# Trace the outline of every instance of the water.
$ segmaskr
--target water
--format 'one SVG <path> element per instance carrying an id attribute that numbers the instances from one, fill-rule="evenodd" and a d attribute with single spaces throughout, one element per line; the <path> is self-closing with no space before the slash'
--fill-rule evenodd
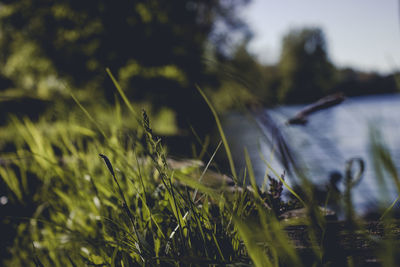
<path id="1" fill-rule="evenodd" d="M 388 204 L 397 198 L 397 191 L 393 183 L 389 182 L 388 190 L 384 194 L 380 191 L 374 170 L 370 150 L 371 139 L 370 134 L 371 127 L 378 129 L 382 135 L 382 139 L 388 148 L 397 168 L 398 173 L 400 173 L 400 95 L 383 95 L 379 96 L 356 97 L 347 99 L 340 105 L 310 115 L 308 123 L 304 126 L 298 125 L 286 125 L 285 122 L 305 106 L 286 106 L 262 111 L 265 113 L 252 116 L 236 113 L 227 115 L 224 120 L 224 125 L 236 162 L 242 169 L 244 168 L 243 147 L 246 147 L 250 154 L 257 181 L 262 185 L 267 167 L 261 156 L 280 174 L 284 169 L 276 157 L 266 137 L 271 136 L 271 129 L 264 126 L 262 118 L 267 114 L 269 115 L 294 153 L 296 159 L 305 168 L 307 175 L 314 183 L 322 185 L 328 183 L 329 175 L 332 171 L 344 172 L 346 161 L 354 157 L 362 158 L 367 165 L 361 182 L 354 189 L 353 200 L 360 213 L 367 211 L 372 205 L 376 205 L 378 200 Z M 289 182 L 291 177 L 287 177 Z"/>

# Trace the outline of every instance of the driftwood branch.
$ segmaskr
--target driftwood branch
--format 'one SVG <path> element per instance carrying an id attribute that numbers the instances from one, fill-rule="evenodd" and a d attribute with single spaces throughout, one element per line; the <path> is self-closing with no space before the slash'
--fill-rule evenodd
<path id="1" fill-rule="evenodd" d="M 299 112 L 293 117 L 287 121 L 287 124 L 298 124 L 303 125 L 307 123 L 308 121 L 308 116 L 315 112 L 335 106 L 339 104 L 345 100 L 343 93 L 336 93 L 336 94 L 325 96 L 327 97 L 322 98 L 315 102 L 307 106 Z"/>

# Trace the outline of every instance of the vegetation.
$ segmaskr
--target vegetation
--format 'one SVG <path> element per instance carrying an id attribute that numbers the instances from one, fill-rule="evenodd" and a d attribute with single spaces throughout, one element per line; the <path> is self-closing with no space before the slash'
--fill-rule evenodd
<path id="1" fill-rule="evenodd" d="M 264 106 L 275 106 L 279 104 L 303 104 L 315 101 L 323 96 L 340 92 L 347 96 L 353 96 L 396 93 L 399 91 L 399 73 L 384 75 L 377 73 L 367 73 L 349 68 L 340 69 L 331 62 L 327 41 L 323 32 L 320 28 L 296 28 L 289 31 L 283 38 L 280 58 L 277 65 L 263 65 L 252 55 L 246 50 L 247 40 L 237 47 L 230 60 L 222 60 L 214 67 L 221 83 L 217 90 L 212 91 L 218 108 L 222 111 L 226 109 L 237 109 L 244 102 L 250 104 L 256 104 Z"/>
<path id="2" fill-rule="evenodd" d="M 238 191 L 232 195 L 219 193 L 225 188 L 208 188 L 201 185 L 202 177 L 207 175 L 207 166 L 201 174 L 198 169 L 171 169 L 164 148 L 157 137 L 153 135 L 149 120 L 145 111 L 142 118 L 128 136 L 118 134 L 125 125 L 119 104 L 113 109 L 112 122 L 104 127 L 97 123 L 91 115 L 87 113 L 88 122 L 85 126 L 72 121 L 53 128 L 50 134 L 45 120 L 35 125 L 29 120 L 14 120 L 15 128 L 23 138 L 17 145 L 16 152 L 6 156 L 0 172 L 10 191 L 10 201 L 34 206 L 31 216 L 25 218 L 16 214 L 5 219 L 12 221 L 19 235 L 10 251 L 12 257 L 5 261 L 7 265 L 73 266 L 88 265 L 111 265 L 116 266 L 145 265 L 180 266 L 209 264 L 250 263 L 238 231 L 249 232 L 248 226 L 241 221 L 259 207 L 258 201 L 248 203 L 249 191 Z M 260 211 L 266 215 L 270 213 L 272 221 L 263 223 L 276 229 L 274 238 L 283 244 L 286 239 L 272 211 Z M 300 261 L 294 253 L 289 261 Z M 176 182 L 190 184 L 196 191 Z M 281 252 L 274 251 L 275 262 Z M 137 118 L 137 114 L 133 109 L 131 115 Z M 65 131 L 64 126 L 68 126 L 70 130 Z M 83 108 L 82 113 L 88 112 Z"/>
<path id="3" fill-rule="evenodd" d="M 109 103 L 114 101 L 114 86 L 104 72 L 106 68 L 110 69 L 124 88 L 128 88 L 126 95 L 138 102 L 152 103 L 152 107 L 157 110 L 165 107 L 175 112 L 177 125 L 184 130 L 188 130 L 192 125 L 199 133 L 210 126 L 211 114 L 207 116 L 208 108 L 203 104 L 193 85 L 218 84 L 215 76 L 207 71 L 202 57 L 207 53 L 216 57 L 223 56 L 222 52 L 232 33 L 238 35 L 246 35 L 248 31 L 245 24 L 235 15 L 236 10 L 246 4 L 249 0 L 221 1 L 125 1 L 121 2 L 99 1 L 90 1 L 83 3 L 75 0 L 63 1 L 24 1 L 2 1 L 0 11 L 0 59 L 1 65 L 0 76 L 12 84 L 3 84 L 6 96 L 15 97 L 16 90 L 22 95 L 51 101 L 68 99 L 71 90 L 83 100 L 104 97 Z M 215 49 L 208 49 L 211 45 Z"/>
<path id="4" fill-rule="evenodd" d="M 361 266 L 371 262 L 386 266 L 398 265 L 398 221 L 394 220 L 398 199 L 389 206 L 380 205 L 373 222 L 365 222 L 357 216 L 352 203 L 352 189 L 362 173 L 362 161 L 355 159 L 347 161 L 344 194 L 332 195 L 338 192 L 329 191 L 322 200 L 317 198 L 316 190 L 304 173 L 298 173 L 300 189 L 289 187 L 285 179 L 291 174 L 277 173 L 266 163 L 265 185 L 257 186 L 248 150 L 241 155 L 232 155 L 218 113 L 247 105 L 307 102 L 340 89 L 347 95 L 375 93 L 382 83 L 387 92 L 397 91 L 395 75 L 385 77 L 347 69 L 339 70 L 330 62 L 324 34 L 320 29 L 293 30 L 284 38 L 281 59 L 277 66 L 262 66 L 245 48 L 251 35 L 246 26 L 234 13 L 249 0 L 221 1 L 83 1 L 68 0 L 60 1 L 4 0 L 0 5 L 0 189 L 0 254 L 1 264 L 7 266 L 348 266 Z M 371 150 L 383 196 L 388 176 L 400 191 L 399 176 L 391 156 L 377 133 L 371 130 Z M 345 213 L 344 221 L 338 221 L 325 206 L 332 201 Z M 228 52 L 229 40 L 241 36 L 242 44 Z M 245 167 L 239 172 L 233 158 L 244 157 Z M 216 164 L 216 153 L 223 153 L 226 165 Z M 183 148 L 188 159 L 175 158 L 177 149 Z M 293 196 L 289 201 L 282 198 L 286 191 Z M 361 170 L 353 173 L 357 163 Z"/>
<path id="5" fill-rule="evenodd" d="M 232 183 L 211 187 L 204 183 L 208 176 L 224 177 L 211 169 L 215 153 L 203 157 L 209 163 L 204 167 L 192 160 L 189 164 L 175 165 L 168 157 L 168 151 L 154 134 L 146 111 L 140 116 L 127 101 L 125 109 L 117 102 L 113 108 L 91 114 L 77 101 L 86 119 L 75 121 L 73 116 L 54 123 L 52 128 L 44 118 L 35 124 L 28 119 L 13 119 L 13 128 L 22 139 L 15 142 L 15 152 L 3 154 L 0 174 L 6 184 L 10 203 L 21 208 L 15 211 L 11 205 L 9 215 L 3 218 L 1 222 L 18 235 L 14 240 L 9 240 L 11 247 L 5 251 L 4 264 L 11 266 L 79 266 L 85 265 L 106 266 L 156 265 L 169 266 L 240 265 L 271 266 L 326 266 L 333 264 L 361 265 L 370 259 L 387 266 L 397 261 L 396 238 L 398 234 L 396 228 L 392 229 L 392 207 L 388 208 L 373 230 L 355 217 L 351 199 L 351 188 L 358 178 L 353 178 L 353 161 L 349 162 L 346 177 L 348 188 L 343 206 L 346 211 L 346 224 L 339 227 L 321 212 L 312 194 L 308 193 L 301 198 L 291 188 L 286 187 L 297 199 L 296 204 L 282 203 L 281 196 L 285 184 L 284 177 L 271 170 L 270 185 L 262 191 L 257 187 L 247 151 L 245 151 L 246 171 L 244 177 L 237 177 L 232 165 Z M 388 172 L 398 184 L 398 174 L 387 151 L 374 133 L 372 147 L 378 173 Z M 355 254 L 341 248 L 342 241 L 337 239 L 337 235 L 342 234 L 341 228 L 351 230 L 350 235 L 365 243 L 366 251 L 358 247 L 349 247 L 360 251 Z M 284 211 L 303 206 L 307 212 L 305 216 L 281 221 Z M 311 190 L 310 184 L 305 177 L 301 183 L 303 190 Z M 224 147 L 230 159 L 228 143 L 224 142 Z M 300 231 L 293 231 L 294 224 L 302 227 Z M 250 180 L 251 187 L 246 187 L 243 183 Z M 224 136 L 223 130 L 219 126 L 220 134 Z M 386 183 L 382 173 L 381 182 Z M 392 250 L 384 250 L 388 245 Z"/>
<path id="6" fill-rule="evenodd" d="M 330 60 L 328 46 L 323 31 L 318 28 L 292 29 L 282 40 L 282 53 L 278 65 L 264 66 L 246 50 L 251 34 L 245 23 L 235 14 L 250 0 L 220 1 L 183 1 L 163 3 L 156 1 L 131 1 L 112 3 L 107 1 L 81 2 L 72 0 L 57 2 L 23 0 L 19 1 L 2 1 L 0 11 L 0 59 L 1 123 L 6 123 L 6 113 L 24 113 L 32 118 L 32 114 L 38 114 L 69 101 L 71 90 L 86 104 L 94 97 L 105 100 L 110 103 L 114 102 L 114 86 L 103 70 L 109 68 L 126 91 L 127 97 L 155 112 L 168 110 L 175 122 L 178 134 L 189 134 L 192 126 L 202 138 L 212 129 L 212 115 L 195 90 L 195 84 L 199 85 L 209 94 L 219 111 L 238 108 L 242 103 L 269 105 L 310 102 L 330 93 L 341 91 L 346 95 L 355 95 L 397 92 L 398 75 L 381 76 L 375 73 L 363 73 L 356 70 L 336 68 Z M 239 45 L 231 44 L 232 39 L 239 40 Z"/>
<path id="7" fill-rule="evenodd" d="M 282 82 L 278 92 L 278 98 L 283 102 L 295 102 L 304 103 L 310 100 L 311 97 L 315 97 L 314 101 L 328 93 L 334 77 L 334 68 L 328 57 L 326 40 L 321 29 L 304 29 L 302 30 L 294 30 L 285 36 L 283 40 L 281 58 L 279 64 L 279 68 L 282 78 Z"/>

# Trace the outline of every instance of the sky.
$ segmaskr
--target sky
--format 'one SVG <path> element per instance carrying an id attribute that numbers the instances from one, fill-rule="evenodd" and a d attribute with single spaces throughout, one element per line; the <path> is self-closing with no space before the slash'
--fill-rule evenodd
<path id="1" fill-rule="evenodd" d="M 250 42 L 248 48 L 251 53 L 257 56 L 262 63 L 271 64 L 275 63 L 279 60 L 282 37 L 291 29 L 306 27 L 319 27 L 324 31 L 328 46 L 328 53 L 333 63 L 339 67 L 350 67 L 364 71 L 375 71 L 385 74 L 400 70 L 400 0 L 254 0 L 248 6 L 241 11 L 241 16 L 247 22 L 254 34 L 254 38 Z"/>

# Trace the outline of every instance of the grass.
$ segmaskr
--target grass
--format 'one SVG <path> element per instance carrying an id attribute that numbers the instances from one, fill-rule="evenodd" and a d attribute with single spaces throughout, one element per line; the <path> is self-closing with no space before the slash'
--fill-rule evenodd
<path id="1" fill-rule="evenodd" d="M 299 232 L 304 237 L 295 239 L 288 230 L 294 223 L 290 221 L 282 221 L 279 217 L 284 210 L 291 208 L 280 199 L 285 180 L 279 173 L 270 178 L 271 184 L 264 192 L 257 188 L 248 151 L 244 150 L 246 169 L 242 177 L 237 176 L 230 150 L 217 114 L 203 92 L 199 89 L 214 115 L 228 159 L 235 186 L 223 185 L 214 188 L 205 186 L 202 179 L 215 174 L 209 167 L 215 154 L 203 159 L 208 164 L 203 168 L 195 164 L 177 168 L 170 167 L 167 149 L 154 134 L 149 117 L 145 111 L 140 115 L 128 101 L 118 83 L 109 73 L 130 115 L 123 115 L 124 108 L 118 103 L 108 112 L 89 111 L 74 97 L 82 115 L 79 120 L 67 116 L 50 124 L 43 119 L 36 123 L 26 119 L 13 118 L 9 130 L 18 135 L 14 145 L 16 150 L 1 155 L 0 176 L 7 186 L 9 202 L 17 206 L 32 206 L 30 211 L 3 218 L 2 224 L 13 225 L 16 235 L 2 263 L 8 266 L 334 266 L 339 262 L 352 266 L 362 266 L 362 261 L 352 254 L 341 253 L 338 247 L 336 224 L 326 220 L 311 193 L 304 198 L 298 195 L 292 188 L 286 188 L 298 198 L 297 204 L 305 208 L 306 215 L 298 225 L 306 227 Z M 386 231 L 377 239 L 357 217 L 351 203 L 351 188 L 358 178 L 351 173 L 352 165 L 358 161 L 354 160 L 348 163 L 346 199 L 344 206 L 347 210 L 347 222 L 354 222 L 355 228 L 351 228 L 350 236 L 362 236 L 363 240 L 376 242 L 371 253 L 384 267 L 397 263 L 396 229 L 393 225 L 393 205 L 384 208 L 381 221 Z M 376 170 L 385 182 L 385 173 L 389 173 L 398 187 L 398 175 L 387 149 L 378 142 L 379 138 L 372 138 L 373 155 L 376 159 Z M 302 185 L 305 192 L 312 192 L 309 183 L 304 180 Z M 249 181 L 252 187 L 246 187 L 242 181 Z M 218 151 L 219 145 L 212 150 Z"/>

